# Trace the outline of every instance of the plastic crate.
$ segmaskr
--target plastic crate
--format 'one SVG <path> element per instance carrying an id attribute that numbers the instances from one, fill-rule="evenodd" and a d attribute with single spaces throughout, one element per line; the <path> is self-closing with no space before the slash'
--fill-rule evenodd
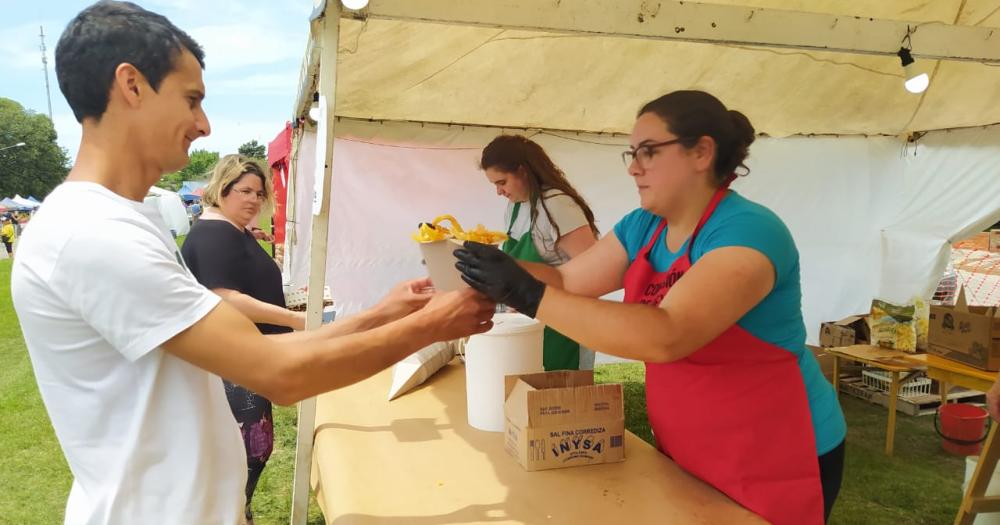
<path id="1" fill-rule="evenodd" d="M 911 379 L 900 385 L 898 395 L 902 399 L 910 399 L 921 396 L 930 395 L 932 380 L 925 377 Z M 865 368 L 862 372 L 863 383 L 867 386 L 888 393 L 890 390 L 892 379 L 891 373 L 879 369 L 869 368 Z"/>
<path id="2" fill-rule="evenodd" d="M 307 289 L 298 289 L 300 290 L 288 291 L 285 292 L 286 309 L 297 311 L 305 311 L 308 294 Z M 335 303 L 333 302 L 329 286 L 324 286 L 323 301 L 324 307 L 331 306 Z"/>

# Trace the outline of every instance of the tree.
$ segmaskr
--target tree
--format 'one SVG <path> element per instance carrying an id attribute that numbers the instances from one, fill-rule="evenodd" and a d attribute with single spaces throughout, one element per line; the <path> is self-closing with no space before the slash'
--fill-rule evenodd
<path id="1" fill-rule="evenodd" d="M 194 150 L 189 155 L 189 161 L 187 165 L 179 171 L 173 173 L 165 174 L 156 185 L 159 187 L 172 191 L 176 191 L 180 188 L 184 181 L 197 180 L 205 180 L 209 178 L 212 170 L 219 159 L 219 153 L 205 150 Z"/>
<path id="2" fill-rule="evenodd" d="M 238 154 L 255 159 L 266 159 L 266 146 L 259 144 L 256 140 L 252 140 L 245 143 L 238 148 Z"/>
<path id="3" fill-rule="evenodd" d="M 56 132 L 50 119 L 46 116 L 26 109 L 14 100 L 0 97 L 0 149 L 23 142 L 25 146 L 3 149 L 0 153 L 0 198 L 13 196 L 19 194 L 25 197 L 32 196 L 41 199 L 64 180 L 69 170 L 69 161 L 66 151 L 58 145 Z"/>

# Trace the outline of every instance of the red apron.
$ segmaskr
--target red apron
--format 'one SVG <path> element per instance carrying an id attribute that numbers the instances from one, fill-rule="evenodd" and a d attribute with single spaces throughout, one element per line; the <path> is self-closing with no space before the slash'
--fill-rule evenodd
<path id="1" fill-rule="evenodd" d="M 732 499 L 776 525 L 793 524 L 798 525 L 823 524 L 824 509 L 815 440 L 804 382 L 794 354 L 757 338 L 737 325 L 733 325 L 711 342 L 683 359 L 669 363 L 646 363 L 646 388 L 648 416 L 659 448 L 684 469 L 728 495 Z M 625 302 L 659 305 L 669 290 L 691 266 L 689 254 L 696 236 L 729 190 L 725 186 L 716 193 L 691 236 L 687 249 L 666 272 L 656 273 L 648 259 L 651 250 L 661 239 L 667 221 L 661 223 L 650 241 L 639 253 L 624 275 Z"/>

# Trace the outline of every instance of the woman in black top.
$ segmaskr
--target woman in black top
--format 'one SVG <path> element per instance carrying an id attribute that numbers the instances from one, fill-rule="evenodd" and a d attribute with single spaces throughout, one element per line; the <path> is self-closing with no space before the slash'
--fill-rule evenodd
<path id="1" fill-rule="evenodd" d="M 280 269 L 260 246 L 251 231 L 252 223 L 264 206 L 269 206 L 273 200 L 271 182 L 261 167 L 249 159 L 238 155 L 228 155 L 219 160 L 202 198 L 206 207 L 200 219 L 195 222 L 181 249 L 185 262 L 198 281 L 238 309 L 253 321 L 263 334 L 277 334 L 304 328 L 305 314 L 288 311 L 285 306 Z M 272 407 L 269 400 L 240 386 L 224 381 L 229 404 L 240 427 L 246 449 L 248 468 L 246 512 L 247 521 L 252 524 L 251 500 L 256 485 L 273 448 L 273 430 Z"/>

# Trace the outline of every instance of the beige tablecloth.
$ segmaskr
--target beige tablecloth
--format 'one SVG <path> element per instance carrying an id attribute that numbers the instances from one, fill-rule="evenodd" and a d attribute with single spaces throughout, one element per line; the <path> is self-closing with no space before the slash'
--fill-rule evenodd
<path id="1" fill-rule="evenodd" d="M 329 525 L 372 524 L 427 525 L 479 523 L 508 524 L 634 524 L 657 523 L 696 524 L 759 524 L 762 520 L 707 485 L 684 472 L 669 459 L 627 431 L 625 462 L 527 473 L 504 451 L 503 434 L 477 430 L 467 424 L 464 366 L 454 361 L 414 391 L 391 402 L 385 401 L 392 376 L 389 370 L 359 384 L 319 397 L 312 483 Z"/>

